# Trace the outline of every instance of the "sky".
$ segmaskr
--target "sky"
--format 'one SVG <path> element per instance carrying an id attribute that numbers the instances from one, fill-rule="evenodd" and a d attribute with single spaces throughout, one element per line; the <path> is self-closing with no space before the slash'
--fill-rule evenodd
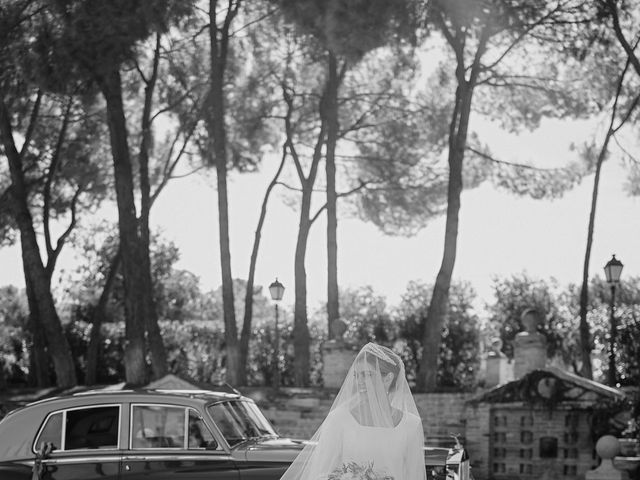
<path id="1" fill-rule="evenodd" d="M 556 200 L 534 200 L 497 190 L 489 184 L 463 192 L 454 280 L 469 281 L 478 293 L 478 306 L 492 301 L 492 279 L 523 273 L 545 280 L 554 278 L 562 285 L 581 282 L 593 177 L 589 176 L 577 187 Z M 396 305 L 411 280 L 433 284 L 442 258 L 444 234 L 444 216 L 433 220 L 415 236 L 409 238 L 385 236 L 372 225 L 353 218 L 340 218 L 338 226 L 338 276 L 340 287 L 372 286 L 375 292 L 385 296 L 390 305 Z M 176 267 L 191 271 L 200 277 L 202 290 L 208 290 L 220 286 L 215 176 L 205 178 L 189 177 L 172 181 L 154 206 L 151 223 L 179 246 L 182 256 Z M 590 275 L 603 277 L 603 265 L 615 254 L 624 264 L 623 276 L 640 276 L 638 249 L 640 234 L 640 199 L 627 196 L 622 189 L 625 173 L 617 160 L 610 160 L 603 166 L 590 269 Z M 588 138 L 598 128 L 595 122 L 545 121 L 536 132 L 510 136 L 488 123 L 471 125 L 487 138 L 495 154 L 502 159 L 545 166 L 557 166 L 576 159 L 569 146 Z M 293 305 L 293 263 L 297 231 L 297 212 L 283 201 L 283 189 L 276 188 L 269 203 L 256 274 L 256 283 L 266 287 L 277 277 L 285 286 L 284 305 Z M 247 278 L 249 259 L 262 198 L 278 161 L 266 160 L 258 173 L 232 175 L 229 182 L 230 204 L 232 272 L 234 277 Z M 326 300 L 326 230 L 323 216 L 312 228 L 307 254 L 308 304 L 311 312 Z M 24 285 L 18 248 L 0 248 L 0 285 Z M 61 269 L 83 260 L 67 249 L 60 258 Z M 115 217 L 113 206 L 101 210 L 101 215 Z"/>
<path id="2" fill-rule="evenodd" d="M 454 279 L 470 281 L 478 293 L 479 302 L 490 302 L 492 298 L 492 279 L 525 272 L 535 278 L 556 279 L 562 284 L 581 282 L 593 181 L 593 176 L 588 176 L 578 187 L 556 200 L 533 200 L 497 190 L 489 184 L 463 193 Z M 353 218 L 340 218 L 338 226 L 338 279 L 341 287 L 372 286 L 375 292 L 386 296 L 390 304 L 396 304 L 412 279 L 433 284 L 441 262 L 444 237 L 444 216 L 431 222 L 421 232 L 410 238 L 385 236 L 372 225 Z M 203 286 L 219 286 L 219 265 L 215 190 L 201 182 L 174 183 L 158 203 L 154 219 L 182 248 L 181 266 L 200 275 Z M 628 197 L 622 190 L 625 172 L 614 160 L 603 166 L 590 273 L 603 277 L 603 265 L 615 254 L 625 264 L 623 276 L 640 276 L 640 264 L 637 253 L 640 234 L 640 199 Z M 579 141 L 596 128 L 593 123 L 548 121 L 535 134 L 507 135 L 488 124 L 483 127 L 486 137 L 495 137 L 495 153 L 506 160 L 531 162 L 543 166 L 561 165 L 575 158 L 576 153 L 570 151 L 570 143 Z M 266 286 L 277 277 L 286 287 L 284 303 L 293 304 L 293 262 L 297 230 L 297 213 L 276 195 L 269 203 L 255 282 Z M 277 162 L 264 165 L 260 173 L 232 177 L 230 184 L 231 198 L 230 202 L 232 265 L 233 276 L 246 278 L 250 251 L 263 195 Z M 312 228 L 307 257 L 309 308 L 326 300 L 326 223 L 320 219 Z"/>

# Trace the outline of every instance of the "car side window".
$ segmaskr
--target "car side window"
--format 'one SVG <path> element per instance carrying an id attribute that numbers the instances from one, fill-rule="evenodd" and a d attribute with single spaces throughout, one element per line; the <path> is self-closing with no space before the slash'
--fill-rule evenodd
<path id="1" fill-rule="evenodd" d="M 62 421 L 63 413 L 59 412 L 49 416 L 47 419 L 45 424 L 41 431 L 39 436 L 35 443 L 35 450 L 40 450 L 45 443 L 51 443 L 54 451 L 60 449 L 62 444 L 61 442 L 62 438 Z"/>
<path id="2" fill-rule="evenodd" d="M 98 406 L 78 409 L 72 409 L 54 413 L 48 417 L 34 445 L 35 450 L 40 450 L 45 443 L 51 443 L 53 451 L 84 449 L 118 449 L 118 437 L 120 410 L 118 406 Z"/>
<path id="3" fill-rule="evenodd" d="M 202 419 L 195 411 L 190 409 L 189 412 L 189 419 L 188 426 L 189 430 L 188 449 L 218 449 L 220 448 L 209 429 L 207 427 Z"/>
<path id="4" fill-rule="evenodd" d="M 228 406 L 228 402 L 220 402 L 209 407 L 209 411 L 216 425 L 229 444 L 232 446 L 244 440 L 246 437 L 243 433 L 238 421 L 234 416 Z"/>
<path id="5" fill-rule="evenodd" d="M 208 412 L 218 428 L 229 444 L 233 446 L 249 438 L 265 436 L 277 436 L 272 427 L 257 408 L 254 403 L 246 401 L 233 401 L 223 401 L 212 404 L 207 407 Z"/>
<path id="6" fill-rule="evenodd" d="M 84 449 L 116 449 L 118 442 L 119 407 L 115 406 L 109 406 L 105 407 L 96 407 L 81 409 L 68 410 L 66 414 L 65 437 L 65 450 Z"/>
<path id="7" fill-rule="evenodd" d="M 182 407 L 161 406 L 151 405 L 132 405 L 131 436 L 131 448 L 184 448 L 186 424 L 185 419 L 186 409 Z"/>

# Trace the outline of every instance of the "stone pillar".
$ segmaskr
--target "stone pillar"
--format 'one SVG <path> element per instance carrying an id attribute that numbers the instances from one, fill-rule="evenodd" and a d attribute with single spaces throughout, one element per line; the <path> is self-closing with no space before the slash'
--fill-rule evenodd
<path id="1" fill-rule="evenodd" d="M 534 370 L 546 367 L 547 358 L 546 351 L 547 346 L 545 337 L 538 330 L 538 326 L 540 322 L 540 315 L 538 311 L 534 309 L 527 309 L 522 313 L 521 322 L 525 330 L 517 334 L 514 341 L 514 375 L 515 379 L 521 378 L 528 373 Z"/>
<path id="2" fill-rule="evenodd" d="M 500 338 L 495 338 L 491 340 L 491 345 L 487 354 L 486 359 L 485 387 L 489 388 L 506 383 L 513 380 L 513 365 L 502 351 L 502 342 Z"/>
<path id="3" fill-rule="evenodd" d="M 351 345 L 344 341 L 343 336 L 347 328 L 345 323 L 342 320 L 338 319 L 332 323 L 331 328 L 334 339 L 324 342 L 322 347 L 323 363 L 323 384 L 325 388 L 340 388 L 346 377 L 348 371 L 357 355 L 357 351 Z"/>
<path id="4" fill-rule="evenodd" d="M 628 480 L 629 476 L 627 472 L 615 468 L 613 464 L 613 458 L 620 452 L 620 446 L 617 438 L 611 435 L 606 435 L 597 440 L 595 448 L 596 452 L 601 459 L 601 464 L 595 469 L 586 472 L 585 476 L 585 480 Z"/>

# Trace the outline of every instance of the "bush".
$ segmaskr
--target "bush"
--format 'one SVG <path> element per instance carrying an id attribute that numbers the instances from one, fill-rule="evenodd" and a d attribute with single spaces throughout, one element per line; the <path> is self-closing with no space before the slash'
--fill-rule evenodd
<path id="1" fill-rule="evenodd" d="M 21 327 L 0 324 L 0 378 L 2 378 L 7 386 L 16 385 L 25 385 L 28 383 L 29 361 L 29 357 L 27 349 L 27 341 Z"/>

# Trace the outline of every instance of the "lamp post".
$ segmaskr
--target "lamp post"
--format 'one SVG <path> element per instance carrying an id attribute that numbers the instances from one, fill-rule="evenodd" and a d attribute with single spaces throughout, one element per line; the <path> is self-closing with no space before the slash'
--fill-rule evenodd
<path id="1" fill-rule="evenodd" d="M 610 386 L 616 386 L 615 346 L 615 342 L 617 331 L 615 316 L 615 294 L 616 286 L 619 282 L 621 274 L 624 265 L 613 255 L 612 258 L 604 267 L 606 279 L 610 286 L 611 291 L 610 306 L 610 332 L 609 355 L 608 382 Z"/>
<path id="2" fill-rule="evenodd" d="M 279 339 L 278 316 L 278 302 L 282 299 L 285 288 L 283 284 L 279 282 L 277 278 L 269 287 L 269 291 L 272 299 L 275 303 L 275 343 L 273 352 L 273 384 L 274 388 L 278 389 L 280 384 L 280 374 L 278 366 L 279 352 Z"/>

